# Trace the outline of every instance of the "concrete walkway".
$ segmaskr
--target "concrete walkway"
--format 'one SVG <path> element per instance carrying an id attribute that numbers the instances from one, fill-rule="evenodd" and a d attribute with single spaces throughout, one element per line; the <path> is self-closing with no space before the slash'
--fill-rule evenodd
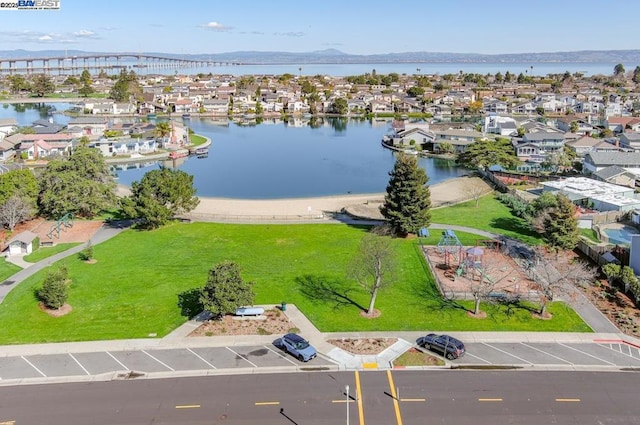
<path id="1" fill-rule="evenodd" d="M 84 243 L 49 257 L 37 263 L 28 263 L 20 256 L 8 256 L 6 260 L 10 262 L 24 268 L 0 284 L 0 304 L 9 292 L 24 280 L 41 270 L 62 259 L 80 253 L 88 244 Z M 130 226 L 130 222 L 113 222 L 109 224 L 105 223 L 90 239 L 91 245 L 96 245 L 115 236 Z"/>

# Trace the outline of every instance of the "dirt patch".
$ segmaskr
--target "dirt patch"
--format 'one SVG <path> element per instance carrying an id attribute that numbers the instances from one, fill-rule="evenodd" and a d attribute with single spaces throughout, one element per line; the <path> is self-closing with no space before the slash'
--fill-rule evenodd
<path id="1" fill-rule="evenodd" d="M 53 317 L 60 317 L 65 315 L 71 312 L 72 311 L 72 307 L 68 304 L 66 304 L 62 305 L 59 309 L 50 309 L 46 307 L 43 303 L 39 303 L 39 309 L 44 312 Z"/>
<path id="2" fill-rule="evenodd" d="M 340 339 L 332 339 L 327 342 L 353 354 L 360 355 L 375 355 L 380 353 L 392 345 L 397 342 L 397 338 L 344 338 Z"/>
<path id="3" fill-rule="evenodd" d="M 610 285 L 608 281 L 603 279 L 599 281 L 598 285 L 581 288 L 587 297 L 611 322 L 615 324 L 622 333 L 635 337 L 640 337 L 640 313 L 632 299 L 623 292 Z"/>
<path id="4" fill-rule="evenodd" d="M 205 322 L 189 334 L 189 336 L 197 337 L 210 336 L 235 335 L 264 335 L 294 333 L 299 332 L 296 327 L 282 311 L 275 309 L 265 311 L 263 316 L 242 318 L 237 316 L 229 315 L 225 316 L 220 319 L 212 320 Z"/>
<path id="5" fill-rule="evenodd" d="M 374 310 L 370 313 L 364 310 L 361 310 L 360 312 L 360 316 L 361 316 L 368 319 L 374 319 L 381 316 L 381 311 L 377 309 L 372 309 Z"/>
<path id="6" fill-rule="evenodd" d="M 30 231 L 36 234 L 39 238 L 41 243 L 46 242 L 50 242 L 54 244 L 61 243 L 83 243 L 88 241 L 103 224 L 103 221 L 74 221 L 71 227 L 61 226 L 59 234 L 56 232 L 49 238 L 52 227 L 56 226 L 57 222 L 53 221 L 48 221 L 42 218 L 37 218 L 17 225 L 11 234 L 5 230 L 0 231 L 0 241 L 2 241 L 2 248 L 6 247 L 6 242 L 13 236 L 25 231 Z"/>

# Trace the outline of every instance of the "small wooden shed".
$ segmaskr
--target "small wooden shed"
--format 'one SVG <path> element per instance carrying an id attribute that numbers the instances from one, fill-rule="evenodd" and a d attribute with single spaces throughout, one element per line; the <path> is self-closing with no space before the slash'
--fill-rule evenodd
<path id="1" fill-rule="evenodd" d="M 8 243 L 8 251 L 10 255 L 17 255 L 30 254 L 33 250 L 33 242 L 38 236 L 34 233 L 30 231 L 23 231 L 10 239 Z"/>

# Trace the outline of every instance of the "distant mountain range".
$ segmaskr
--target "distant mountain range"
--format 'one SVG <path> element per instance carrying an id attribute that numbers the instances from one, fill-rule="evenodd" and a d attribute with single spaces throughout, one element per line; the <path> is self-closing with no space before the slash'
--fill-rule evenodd
<path id="1" fill-rule="evenodd" d="M 181 55 L 172 53 L 154 52 L 143 52 L 149 54 L 188 59 L 234 62 L 261 64 L 321 64 L 404 63 L 564 63 L 581 63 L 640 64 L 640 50 L 589 50 L 564 52 L 523 53 L 501 54 L 451 53 L 441 52 L 411 52 L 363 55 L 350 54 L 334 49 L 327 49 L 318 51 L 306 52 L 253 51 L 241 51 L 222 53 Z M 75 50 L 47 50 L 39 51 L 17 50 L 0 51 L 0 59 L 21 58 L 44 56 L 67 57 L 106 52 L 94 52 Z"/>

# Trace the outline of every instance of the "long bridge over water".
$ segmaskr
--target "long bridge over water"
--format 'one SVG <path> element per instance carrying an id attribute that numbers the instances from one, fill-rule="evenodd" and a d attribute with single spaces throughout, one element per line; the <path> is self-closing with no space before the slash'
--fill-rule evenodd
<path id="1" fill-rule="evenodd" d="M 45 56 L 17 58 L 0 58 L 0 73 L 24 73 L 28 74 L 43 73 L 47 74 L 54 73 L 60 74 L 69 72 L 73 73 L 80 72 L 85 69 L 92 70 L 118 70 L 132 68 L 141 68 L 151 70 L 157 70 L 175 68 L 195 68 L 215 66 L 242 65 L 238 62 L 188 59 L 177 57 L 135 53 L 98 53 L 69 56 Z"/>

